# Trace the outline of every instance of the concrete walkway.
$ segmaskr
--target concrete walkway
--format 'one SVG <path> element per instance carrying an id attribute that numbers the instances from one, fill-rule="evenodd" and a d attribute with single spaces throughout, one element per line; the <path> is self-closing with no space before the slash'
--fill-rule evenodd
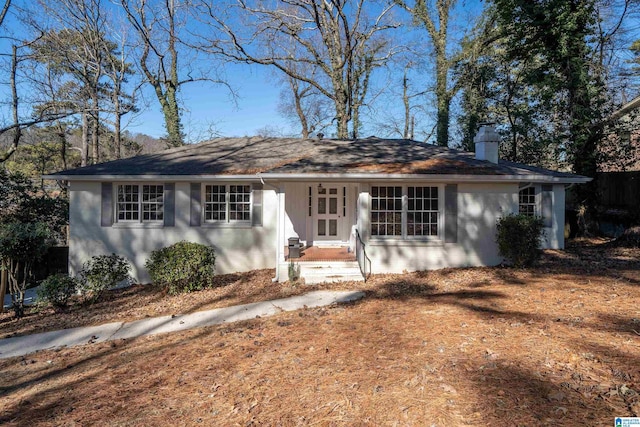
<path id="1" fill-rule="evenodd" d="M 280 299 L 221 308 L 182 315 L 151 318 L 128 322 L 117 322 L 95 326 L 75 328 L 4 339 L 0 341 L 0 359 L 20 356 L 41 350 L 63 347 L 70 347 L 101 342 L 177 331 L 274 315 L 280 312 L 297 310 L 305 307 L 312 308 L 353 301 L 360 299 L 365 295 L 361 291 L 315 291 L 303 295 Z"/>

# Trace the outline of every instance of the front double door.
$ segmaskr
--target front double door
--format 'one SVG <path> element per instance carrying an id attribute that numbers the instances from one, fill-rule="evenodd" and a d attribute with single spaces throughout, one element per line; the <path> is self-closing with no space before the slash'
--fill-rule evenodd
<path id="1" fill-rule="evenodd" d="M 343 224 L 346 211 L 345 206 L 346 199 L 345 194 L 346 189 L 344 186 L 332 185 L 323 186 L 323 184 L 315 187 L 316 196 L 314 205 L 314 239 L 321 241 L 332 241 L 339 242 L 343 240 Z"/>

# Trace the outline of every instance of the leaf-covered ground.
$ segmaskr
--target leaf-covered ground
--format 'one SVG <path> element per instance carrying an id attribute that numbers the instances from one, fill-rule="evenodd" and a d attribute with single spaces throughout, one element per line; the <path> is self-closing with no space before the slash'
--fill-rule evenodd
<path id="1" fill-rule="evenodd" d="M 367 298 L 355 304 L 304 310 L 241 323 L 39 353 L 0 362 L 0 425 L 337 425 L 567 425 L 612 425 L 615 416 L 640 416 L 640 249 L 616 247 L 602 240 L 576 241 L 567 251 L 547 251 L 541 266 L 526 272 L 505 268 L 450 269 L 401 275 L 380 275 L 367 282 L 323 286 L 366 289 Z M 310 288 L 271 283 L 272 270 L 220 277 L 218 288 L 174 298 L 141 286 L 113 292 L 101 302 L 59 314 L 42 310 L 18 321 L 2 318 L 3 335 L 193 311 L 304 292 Z"/>

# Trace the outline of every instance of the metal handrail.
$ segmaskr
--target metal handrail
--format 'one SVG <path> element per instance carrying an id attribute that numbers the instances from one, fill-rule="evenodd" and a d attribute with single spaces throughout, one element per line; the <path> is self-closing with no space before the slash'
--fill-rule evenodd
<path id="1" fill-rule="evenodd" d="M 371 273 L 371 261 L 366 253 L 365 245 L 363 241 L 357 228 L 356 229 L 356 258 L 362 275 L 365 281 L 365 283 Z M 367 269 L 367 263 L 369 268 Z"/>

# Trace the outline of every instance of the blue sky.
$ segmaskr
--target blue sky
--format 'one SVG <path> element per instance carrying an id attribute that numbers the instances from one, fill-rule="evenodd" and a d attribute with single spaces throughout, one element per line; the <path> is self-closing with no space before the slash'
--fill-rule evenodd
<path id="1" fill-rule="evenodd" d="M 277 110 L 281 89 L 272 67 L 243 64 L 241 65 L 227 65 L 226 76 L 228 82 L 236 92 L 237 96 L 235 102 L 231 102 L 226 88 L 208 83 L 189 83 L 181 88 L 181 98 L 184 102 L 183 123 L 188 139 L 193 142 L 209 137 L 209 129 L 213 124 L 213 129 L 221 136 L 238 136 L 253 135 L 266 128 L 287 135 L 299 135 L 299 126 L 283 117 Z M 163 136 L 164 132 L 160 108 L 151 91 L 146 87 L 147 98 L 151 101 L 149 107 L 129 125 L 129 131 L 145 133 L 155 137 Z M 463 0 L 457 2 L 456 8 L 452 15 L 450 32 L 452 39 L 459 37 L 472 25 L 473 17 L 477 17 L 485 4 L 479 0 Z M 424 65 L 413 78 L 417 91 L 425 90 L 431 83 L 431 64 L 429 56 L 425 53 Z M 388 80 L 395 70 L 376 70 L 374 74 L 370 92 L 372 94 L 378 90 L 400 80 L 400 75 L 396 73 L 393 81 Z M 391 102 L 380 99 L 372 106 L 385 111 L 395 110 L 400 115 L 401 104 L 399 98 L 393 98 Z M 402 30 L 404 39 L 416 38 L 423 40 L 427 37 L 424 29 L 413 29 L 408 27 Z M 367 120 L 365 107 L 363 134 L 369 135 L 378 132 L 374 124 Z M 396 7 L 397 20 L 407 23 L 408 14 Z M 423 118 L 431 123 L 421 123 L 423 127 L 430 128 L 435 122 L 435 114 Z M 425 51 L 430 47 L 422 46 Z M 336 131 L 332 126 L 330 132 Z"/>
<path id="2" fill-rule="evenodd" d="M 181 87 L 180 97 L 183 107 L 182 121 L 188 142 L 195 142 L 214 136 L 238 136 L 253 135 L 266 128 L 278 133 L 289 135 L 299 135 L 299 127 L 291 123 L 278 112 L 278 105 L 281 89 L 273 70 L 265 66 L 241 64 L 225 66 L 226 79 L 237 95 L 234 103 L 230 98 L 229 91 L 224 86 L 203 82 L 189 83 Z M 143 133 L 158 138 L 165 134 L 163 117 L 157 100 L 150 86 L 145 86 L 144 91 L 144 102 L 140 102 L 141 112 L 125 121 L 126 130 L 135 133 Z M 433 63 L 429 55 L 426 30 L 406 27 L 402 29 L 404 41 L 415 41 L 422 52 L 423 63 L 410 78 L 416 92 L 431 88 Z M 471 27 L 473 21 L 486 3 L 479 0 L 459 0 L 450 20 L 452 45 Z M 384 121 L 387 114 L 399 113 L 401 102 L 398 94 L 387 93 L 377 98 L 373 107 L 379 121 Z M 379 89 L 398 84 L 401 79 L 402 64 L 388 70 L 379 70 L 375 72 L 370 93 L 375 94 Z M 13 16 L 9 15 L 0 33 L 0 53 L 10 52 L 10 42 L 1 37 L 11 33 L 23 35 L 25 31 Z M 0 68 L 0 99 L 3 103 L 0 107 L 0 121 L 8 122 L 10 111 L 6 102 L 9 98 L 5 63 Z M 417 126 L 429 130 L 435 122 L 434 96 L 428 95 L 420 101 L 427 107 Z M 377 134 L 383 136 L 368 116 L 365 107 L 363 135 Z M 407 22 L 408 17 L 403 11 L 397 10 L 396 15 L 399 21 Z M 32 5 L 31 0 L 14 0 L 14 5 Z M 103 4 L 111 5 L 110 0 L 103 0 Z M 456 126 L 453 117 L 451 125 Z M 190 21 L 189 25 L 199 25 Z M 336 131 L 332 127 L 329 132 Z"/>
<path id="3" fill-rule="evenodd" d="M 271 67 L 244 64 L 240 65 L 227 64 L 224 71 L 227 81 L 237 95 L 235 102 L 231 100 L 228 89 L 223 86 L 205 82 L 194 82 L 181 86 L 180 93 L 183 108 L 182 121 L 188 142 L 195 142 L 214 136 L 236 136 L 253 135 L 264 129 L 286 135 L 299 135 L 299 127 L 282 116 L 278 110 L 281 87 Z M 143 92 L 143 100 L 139 105 L 141 112 L 131 117 L 125 117 L 124 128 L 132 133 L 142 133 L 155 137 L 165 136 L 163 116 L 158 102 L 151 88 L 147 84 Z M 452 18 L 451 34 L 462 34 L 470 24 L 469 15 L 476 16 L 484 5 L 478 0 L 464 0 L 459 2 Z M 395 70 L 379 70 L 374 73 L 370 94 L 394 83 L 398 84 L 401 78 L 402 66 L 397 66 Z M 411 78 L 417 92 L 429 87 L 432 64 L 428 54 L 423 54 L 424 63 Z M 389 114 L 399 110 L 401 106 L 399 95 L 386 94 L 377 98 L 374 106 L 378 114 Z M 25 30 L 11 13 L 2 27 L 3 36 L 12 33 L 25 37 Z M 427 38 L 424 28 L 414 31 L 404 27 L 402 36 L 404 40 Z M 382 136 L 367 116 L 366 107 L 363 112 L 364 125 L 363 134 L 369 135 L 376 133 Z M 435 114 L 430 110 L 418 124 L 429 129 L 435 121 Z M 41 10 L 29 0 L 14 0 L 14 6 L 32 7 L 35 13 Z M 0 100 L 7 102 L 10 97 L 8 85 L 0 85 Z M 0 38 L 0 53 L 10 52 L 10 41 Z M 3 103 L 0 121 L 9 121 L 9 109 Z M 398 9 L 396 17 L 398 21 L 406 22 L 407 14 Z M 422 100 L 432 110 L 433 100 L 428 97 Z M 0 69 L 1 83 L 9 80 Z M 102 0 L 108 8 L 114 8 L 109 0 Z M 332 126 L 328 133 L 336 131 Z M 201 24 L 189 22 L 191 26 Z M 420 49 L 428 49 L 423 45 Z"/>
<path id="4" fill-rule="evenodd" d="M 182 86 L 180 95 L 184 109 L 182 117 L 185 131 L 190 139 L 200 139 L 214 135 L 208 135 L 210 127 L 221 136 L 238 136 L 253 135 L 260 129 L 269 126 L 287 133 L 295 133 L 300 131 L 291 128 L 290 124 L 276 111 L 281 88 L 275 83 L 272 73 L 263 67 L 243 65 L 231 67 L 233 72 L 228 72 L 228 81 L 238 95 L 234 103 L 230 98 L 229 90 L 222 86 L 207 82 L 193 82 Z M 161 109 L 148 87 L 144 93 L 150 104 L 142 114 L 138 115 L 128 127 L 128 131 L 144 133 L 157 138 L 165 134 Z"/>

